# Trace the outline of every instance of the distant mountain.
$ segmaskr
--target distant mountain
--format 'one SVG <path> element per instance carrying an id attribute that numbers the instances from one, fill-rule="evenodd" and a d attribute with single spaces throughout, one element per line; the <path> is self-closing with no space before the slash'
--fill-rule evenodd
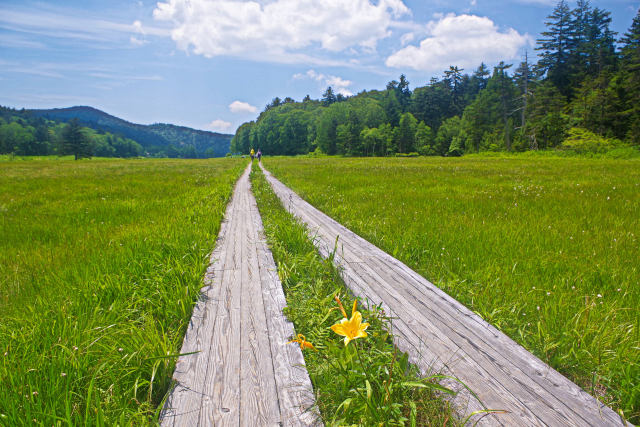
<path id="1" fill-rule="evenodd" d="M 193 152 L 193 157 L 223 157 L 229 152 L 230 142 L 234 135 L 198 130 L 186 127 L 160 123 L 149 125 L 144 125 L 132 123 L 106 113 L 92 107 L 84 106 L 76 106 L 71 108 L 29 110 L 35 116 L 53 120 L 67 122 L 75 117 L 84 126 L 98 130 L 124 136 L 137 142 L 152 154 L 159 152 Z"/>

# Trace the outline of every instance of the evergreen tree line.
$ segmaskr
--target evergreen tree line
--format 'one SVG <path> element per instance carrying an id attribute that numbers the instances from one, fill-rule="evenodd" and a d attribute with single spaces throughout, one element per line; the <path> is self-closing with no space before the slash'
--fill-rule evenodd
<path id="1" fill-rule="evenodd" d="M 241 125 L 231 143 L 231 152 L 246 153 L 253 148 L 267 154 L 296 155 L 319 150 L 324 153 L 354 156 L 379 156 L 414 153 L 425 155 L 456 155 L 484 151 L 518 151 L 560 148 L 578 151 L 596 151 L 628 146 L 640 147 L 640 10 L 628 31 L 619 40 L 610 28 L 610 12 L 591 6 L 588 0 L 579 0 L 573 9 L 561 0 L 545 23 L 546 29 L 537 41 L 538 60 L 533 64 L 526 55 L 518 66 L 501 62 L 491 70 L 483 63 L 470 74 L 453 65 L 439 78 L 432 78 L 427 85 L 411 90 L 404 75 L 388 83 L 385 90 L 364 91 L 352 97 L 345 97 L 328 88 L 320 100 L 313 100 L 307 95 L 300 103 L 288 98 L 275 98 L 255 120 Z"/>

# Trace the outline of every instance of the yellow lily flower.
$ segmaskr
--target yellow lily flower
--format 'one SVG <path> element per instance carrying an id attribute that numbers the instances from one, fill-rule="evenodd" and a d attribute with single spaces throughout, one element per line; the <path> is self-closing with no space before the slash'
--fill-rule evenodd
<path id="1" fill-rule="evenodd" d="M 356 310 L 357 300 L 355 300 L 353 306 L 351 319 L 344 318 L 338 323 L 334 324 L 331 328 L 336 334 L 344 336 L 345 347 L 352 340 L 368 336 L 365 331 L 368 327 L 370 323 L 362 323 L 362 316 L 360 312 Z"/>
<path id="2" fill-rule="evenodd" d="M 298 334 L 296 339 L 289 341 L 287 344 L 295 342 L 300 344 L 301 351 L 307 348 L 310 349 L 317 350 L 313 345 L 312 343 L 308 342 L 303 334 Z"/>

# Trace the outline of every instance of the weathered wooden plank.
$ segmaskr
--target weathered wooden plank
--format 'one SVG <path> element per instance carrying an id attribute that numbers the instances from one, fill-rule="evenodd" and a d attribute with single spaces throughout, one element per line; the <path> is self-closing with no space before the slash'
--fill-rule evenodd
<path id="1" fill-rule="evenodd" d="M 620 419 L 610 408 L 606 407 L 502 333 L 402 263 L 340 225 L 302 200 L 267 172 L 267 178 L 284 204 L 307 225 L 317 240 L 317 245 L 325 257 L 332 249 L 336 236 L 340 236 L 342 253 L 340 259 L 346 284 L 351 287 L 356 295 L 381 304 L 391 314 L 397 316 L 392 326 L 398 348 L 409 352 L 412 361 L 424 370 L 435 367 L 458 377 L 473 389 L 484 403 L 495 409 L 507 409 L 509 414 L 483 418 L 481 424 L 500 425 L 621 425 Z M 469 400 L 468 410 L 476 410 L 480 406 L 462 392 L 453 403 L 460 408 L 460 400 Z M 428 357 L 416 356 L 416 351 Z"/>
<path id="2" fill-rule="evenodd" d="M 406 321 L 396 313 L 396 307 L 392 308 L 386 301 L 391 301 L 393 298 L 382 297 L 383 293 L 372 297 L 370 293 L 366 295 L 359 295 L 354 291 L 355 295 L 363 298 L 367 298 L 374 304 L 380 304 L 387 314 L 393 319 L 391 331 L 396 345 L 401 351 L 408 353 L 410 362 L 421 368 L 422 375 L 429 375 L 435 372 L 456 377 L 455 373 L 450 368 L 451 364 L 461 368 L 461 358 L 463 363 L 473 363 L 473 361 L 465 361 L 458 348 L 452 344 L 436 330 L 422 330 L 410 320 Z M 451 402 L 453 407 L 457 408 L 460 414 L 469 414 L 486 408 L 459 382 L 452 379 L 443 379 L 441 384 L 458 393 Z M 352 290 L 354 283 L 359 282 L 360 288 L 365 288 L 373 281 L 370 276 L 354 271 L 354 266 L 363 266 L 363 263 L 343 265 L 345 282 Z M 479 422 L 479 425 L 510 425 L 501 418 L 490 421 L 490 417 L 495 417 L 495 415 L 475 416 L 472 422 Z M 477 378 L 491 380 L 485 371 L 481 371 Z M 483 389 L 492 385 L 488 382 L 479 384 Z M 432 340 L 431 335 L 440 337 L 436 340 Z M 449 342 L 449 346 L 443 345 L 442 341 Z M 419 313 L 414 315 L 419 317 Z"/>
<path id="3" fill-rule="evenodd" d="M 221 362 L 223 356 L 219 353 L 222 336 L 220 331 L 229 329 L 230 295 L 229 287 L 236 279 L 238 271 L 233 269 L 233 255 L 237 246 L 237 241 L 234 237 L 237 233 L 241 223 L 233 219 L 237 216 L 238 197 L 236 192 L 232 201 L 233 205 L 231 224 L 226 234 L 221 257 L 221 269 L 218 273 L 219 280 L 218 298 L 210 302 L 216 309 L 214 318 L 205 326 L 206 336 L 206 344 L 202 345 L 197 364 L 194 369 L 196 377 L 195 382 L 201 392 L 200 396 L 191 396 L 200 406 L 197 419 L 193 423 L 189 419 L 180 425 L 196 425 L 203 419 L 212 416 L 214 410 L 219 409 L 215 407 L 216 403 L 215 394 L 210 387 L 214 384 L 215 378 L 219 374 L 224 362 Z"/>
<path id="4" fill-rule="evenodd" d="M 241 402 L 240 425 L 274 425 L 280 421 L 280 410 L 278 404 L 271 350 L 262 296 L 256 244 L 255 227 L 250 209 L 249 193 L 247 189 L 247 200 L 243 206 L 249 218 L 243 239 L 247 243 L 244 247 L 242 273 L 242 291 L 243 309 L 242 313 L 241 364 Z"/>
<path id="5" fill-rule="evenodd" d="M 282 310 L 286 303 L 273 258 L 262 235 L 262 223 L 250 187 L 249 166 L 236 185 L 233 196 L 228 206 L 205 279 L 200 298 L 196 305 L 183 343 L 182 352 L 197 352 L 179 358 L 174 376 L 176 383 L 163 408 L 160 421 L 163 426 L 205 426 L 284 425 L 299 426 L 321 425 L 317 414 L 310 380 L 299 347 L 285 344 L 294 333 L 292 324 L 285 319 Z"/>
<path id="6" fill-rule="evenodd" d="M 511 414 L 501 415 L 497 421 L 508 425 L 526 420 L 530 424 L 541 424 L 540 420 L 528 410 L 521 400 L 534 401 L 528 391 L 517 384 L 511 384 L 511 379 L 496 366 L 489 363 L 480 363 L 478 357 L 483 355 L 481 351 L 472 355 L 476 358 L 471 359 L 468 349 L 452 338 L 458 331 L 452 331 L 441 328 L 434 321 L 438 314 L 421 312 L 402 293 L 402 286 L 386 275 L 382 277 L 379 271 L 363 264 L 345 266 L 345 271 L 354 270 L 353 274 L 357 274 L 369 283 L 376 282 L 382 285 L 377 288 L 385 301 L 390 301 L 391 315 L 398 313 L 399 322 L 395 322 L 398 328 L 413 331 L 414 339 L 423 342 L 425 346 L 437 359 L 428 361 L 431 367 L 445 373 L 463 372 L 475 369 L 475 375 L 466 379 L 465 384 L 481 396 L 501 396 L 516 394 L 520 397 L 513 401 L 510 411 L 518 414 L 518 418 L 514 419 Z M 491 409 L 504 409 L 499 406 L 503 401 L 482 400 L 483 405 Z M 461 396 L 467 402 L 472 402 L 471 396 Z M 482 404 L 474 405 L 475 410 L 482 409 Z M 508 386 L 517 387 L 519 390 L 507 389 Z"/>
<path id="7" fill-rule="evenodd" d="M 242 292 L 242 272 L 239 268 L 244 244 L 242 237 L 246 224 L 246 215 L 242 208 L 242 202 L 244 197 L 242 185 L 245 178 L 246 172 L 239 181 L 237 189 L 238 195 L 238 203 L 232 220 L 237 222 L 237 226 L 231 236 L 235 243 L 233 250 L 229 252 L 225 267 L 225 280 L 223 284 L 225 296 L 220 307 L 215 330 L 213 331 L 212 352 L 210 357 L 208 379 L 205 388 L 205 396 L 203 400 L 200 421 L 200 425 L 205 426 L 209 425 L 234 426 L 239 425 L 240 415 L 240 382 L 241 370 L 240 357 L 241 353 L 240 342 L 242 334 L 241 326 Z"/>
<path id="8" fill-rule="evenodd" d="M 305 367 L 305 363 L 302 353 L 297 345 L 287 343 L 295 333 L 292 323 L 286 319 L 282 312 L 286 305 L 286 301 L 271 252 L 268 250 L 263 233 L 262 223 L 254 199 L 252 206 L 260 278 L 266 318 L 266 324 L 269 331 L 272 360 L 276 383 L 276 387 L 281 410 L 281 420 L 284 426 L 301 426 L 322 425 L 314 403 L 314 397 L 310 379 Z"/>
<path id="9" fill-rule="evenodd" d="M 220 296 L 225 249 L 230 244 L 234 244 L 225 239 L 233 225 L 230 221 L 235 205 L 233 196 L 227 206 L 218 237 L 215 248 L 210 257 L 211 263 L 205 274 L 204 285 L 194 309 L 183 343 L 180 353 L 185 355 L 180 357 L 177 362 L 173 378 L 175 383 L 163 408 L 160 418 L 162 426 L 196 425 L 199 416 L 203 394 L 204 378 L 203 372 L 206 368 L 209 351 L 209 332 L 215 323 L 218 305 L 215 303 Z"/>
<path id="10" fill-rule="evenodd" d="M 412 289 L 423 293 L 413 294 L 408 287 L 401 287 L 402 291 L 408 291 L 408 297 L 430 318 L 439 325 L 439 329 L 451 336 L 453 340 L 465 347 L 467 342 L 482 356 L 487 356 L 483 362 L 498 365 L 508 375 L 506 382 L 510 381 L 514 396 L 520 398 L 527 393 L 515 393 L 520 384 L 517 378 L 524 376 L 530 379 L 530 383 L 520 385 L 526 388 L 537 397 L 527 407 L 547 424 L 553 424 L 559 421 L 558 417 L 576 424 L 599 425 L 607 425 L 612 421 L 604 418 L 600 420 L 590 418 L 584 419 L 584 406 L 594 404 L 594 398 L 587 393 L 502 333 L 438 289 L 438 297 L 429 297 L 427 289 L 421 282 L 421 277 L 404 265 L 402 270 L 394 269 L 395 274 L 386 279 L 392 283 L 406 279 L 404 283 L 413 283 Z M 384 266 L 389 260 L 378 259 L 378 265 Z M 554 408 L 554 412 L 547 411 L 548 406 Z M 539 414 L 536 409 L 546 410 Z M 477 360 L 480 365 L 484 360 Z M 540 402 L 545 402 L 541 407 Z"/>

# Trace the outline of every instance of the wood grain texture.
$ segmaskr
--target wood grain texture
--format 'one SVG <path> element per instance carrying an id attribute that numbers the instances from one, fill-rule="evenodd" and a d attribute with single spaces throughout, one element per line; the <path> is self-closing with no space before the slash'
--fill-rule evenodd
<path id="1" fill-rule="evenodd" d="M 249 184 L 250 165 L 239 180 L 227 209 L 199 298 L 194 308 L 174 374 L 174 385 L 161 411 L 160 422 L 162 426 L 300 426 L 321 425 L 315 406 L 313 391 L 300 348 L 287 342 L 294 334 L 293 326 L 285 317 L 282 311 L 286 304 L 274 261 L 265 241 L 261 219 Z"/>
<path id="2" fill-rule="evenodd" d="M 336 250 L 335 262 L 340 265 L 345 282 L 354 294 L 370 304 L 380 304 L 393 319 L 392 328 L 395 342 L 399 349 L 409 354 L 411 362 L 419 366 L 424 374 L 438 372 L 458 378 L 473 390 L 479 401 L 456 381 L 445 380 L 444 385 L 459 392 L 451 401 L 463 417 L 482 408 L 506 410 L 506 414 L 477 415 L 472 418 L 471 423 L 479 421 L 479 425 L 537 425 L 606 426 L 624 425 L 617 414 L 590 395 L 404 264 L 347 229 L 303 200 L 265 170 L 265 175 L 284 206 L 306 224 L 320 253 L 325 256 Z"/>

